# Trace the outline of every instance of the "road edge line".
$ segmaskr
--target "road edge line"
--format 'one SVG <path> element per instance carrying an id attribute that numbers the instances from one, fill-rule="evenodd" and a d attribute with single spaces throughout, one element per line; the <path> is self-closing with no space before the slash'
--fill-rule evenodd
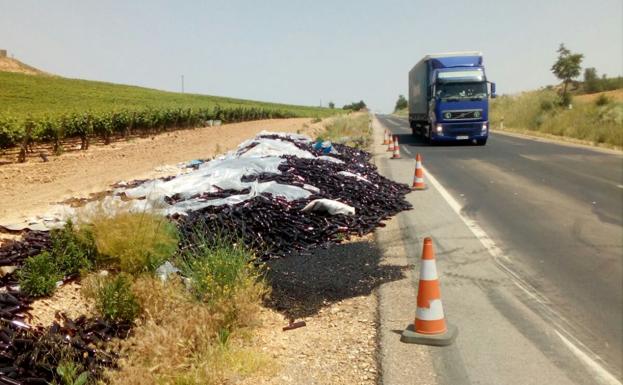
<path id="1" fill-rule="evenodd" d="M 579 360 L 585 364 L 585 366 L 597 376 L 598 376 L 603 383 L 609 385 L 621 385 L 621 382 L 618 381 L 614 375 L 613 375 L 576 346 L 559 332 L 558 330 L 554 329 L 554 331 L 562 341 L 568 348 Z"/>

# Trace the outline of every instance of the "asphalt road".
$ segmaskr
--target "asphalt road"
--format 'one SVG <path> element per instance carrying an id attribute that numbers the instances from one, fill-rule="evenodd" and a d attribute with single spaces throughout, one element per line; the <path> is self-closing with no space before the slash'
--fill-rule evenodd
<path id="1" fill-rule="evenodd" d="M 563 318 L 569 332 L 596 354 L 611 373 L 620 378 L 623 357 L 623 155 L 579 146 L 571 146 L 493 133 L 486 146 L 428 146 L 412 135 L 405 118 L 379 115 L 378 120 L 399 137 L 402 158 L 414 158 L 417 152 L 423 156 L 425 167 L 462 206 L 462 214 L 476 221 L 502 250 L 510 268 L 546 299 L 547 305 Z"/>

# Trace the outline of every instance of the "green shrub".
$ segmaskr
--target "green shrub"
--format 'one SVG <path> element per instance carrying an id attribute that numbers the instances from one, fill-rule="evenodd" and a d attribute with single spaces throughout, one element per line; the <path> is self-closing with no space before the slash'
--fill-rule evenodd
<path id="1" fill-rule="evenodd" d="M 564 93 L 560 95 L 559 103 L 561 106 L 566 108 L 567 107 L 571 104 L 573 99 L 571 94 L 569 93 Z"/>
<path id="2" fill-rule="evenodd" d="M 76 274 L 83 270 L 88 270 L 92 267 L 97 253 L 94 242 L 90 234 L 85 231 L 78 233 L 70 219 L 62 229 L 51 230 L 51 236 L 52 244 L 51 253 L 60 273 L 65 276 Z"/>
<path id="3" fill-rule="evenodd" d="M 600 94 L 595 101 L 595 104 L 598 106 L 604 106 L 610 103 L 610 99 L 604 94 Z"/>
<path id="4" fill-rule="evenodd" d="M 199 300 L 208 302 L 228 297 L 239 286 L 243 284 L 245 280 L 257 273 L 252 263 L 254 259 L 253 253 L 246 248 L 242 242 L 237 242 L 221 235 L 210 239 L 205 238 L 200 232 L 196 232 L 193 236 L 192 246 L 184 250 L 180 256 L 180 268 L 185 276 L 190 278 L 192 294 Z"/>
<path id="5" fill-rule="evenodd" d="M 95 304 L 95 308 L 99 316 L 106 320 L 117 322 L 125 322 L 132 323 L 136 318 L 140 311 L 138 300 L 132 291 L 132 283 L 131 276 L 122 273 L 110 278 L 108 277 L 94 276 L 85 283 L 84 290 L 85 296 L 94 300 Z"/>
<path id="6" fill-rule="evenodd" d="M 25 259 L 24 264 L 17 274 L 21 290 L 28 295 L 34 297 L 38 297 L 51 295 L 54 291 L 56 287 L 56 282 L 62 279 L 62 274 L 58 271 L 58 267 L 49 252 L 43 252 L 39 254 Z"/>
<path id="7" fill-rule="evenodd" d="M 61 381 L 57 382 L 54 382 L 54 384 L 63 385 L 86 385 L 89 378 L 89 372 L 85 370 L 81 365 L 74 362 L 70 360 L 65 360 L 60 362 L 56 369 L 56 373 Z"/>
<path id="8" fill-rule="evenodd" d="M 178 233 L 176 227 L 164 217 L 148 213 L 122 213 L 112 217 L 101 215 L 92 220 L 91 230 L 98 254 L 98 261 L 113 268 L 133 274 L 149 271 L 153 271 L 177 251 Z"/>

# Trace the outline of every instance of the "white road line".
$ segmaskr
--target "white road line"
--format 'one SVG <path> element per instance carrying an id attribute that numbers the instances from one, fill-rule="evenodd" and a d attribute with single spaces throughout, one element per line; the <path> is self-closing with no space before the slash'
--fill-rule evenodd
<path id="1" fill-rule="evenodd" d="M 569 324 L 569 322 L 549 306 L 550 301 L 527 283 L 515 272 L 503 263 L 502 259 L 510 262 L 509 258 L 495 243 L 481 227 L 473 220 L 467 217 L 462 214 L 462 207 L 431 173 L 424 168 L 425 176 L 429 181 L 446 201 L 452 209 L 460 218 L 492 256 L 497 265 L 511 276 L 514 284 L 533 299 L 547 312 L 546 316 L 550 319 L 555 326 L 554 330 L 564 343 L 567 348 L 583 362 L 586 364 L 590 371 L 594 373 L 600 384 L 607 385 L 623 385 L 618 380 L 593 358 L 585 353 L 586 350 L 593 356 L 600 360 L 599 356 L 592 352 L 589 348 L 576 338 L 560 324 L 563 323 Z M 578 345 L 582 347 L 582 349 L 578 348 Z M 567 336 L 565 338 L 562 333 Z M 572 339 L 575 343 L 571 342 Z"/>
<path id="2" fill-rule="evenodd" d="M 556 334 L 571 351 L 575 355 L 580 359 L 595 376 L 599 379 L 602 384 L 613 385 L 621 385 L 621 383 L 611 374 L 598 364 L 582 351 L 579 349 L 559 332 L 555 330 Z"/>
<path id="3" fill-rule="evenodd" d="M 462 220 L 494 258 L 503 258 L 510 262 L 510 259 L 505 254 L 475 221 L 466 217 L 461 213 L 462 207 L 435 178 L 428 170 L 424 169 L 426 175 L 431 183 L 448 203 L 455 213 L 457 213 Z"/>
<path id="4" fill-rule="evenodd" d="M 404 146 L 403 151 L 409 155 L 413 155 L 412 154 L 408 148 L 406 146 L 405 148 Z"/>

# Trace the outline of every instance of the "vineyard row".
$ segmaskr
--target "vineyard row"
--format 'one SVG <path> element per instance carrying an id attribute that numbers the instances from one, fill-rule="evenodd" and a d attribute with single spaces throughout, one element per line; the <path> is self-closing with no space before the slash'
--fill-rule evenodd
<path id="1" fill-rule="evenodd" d="M 206 125 L 209 120 L 219 120 L 228 123 L 263 119 L 296 117 L 301 115 L 293 111 L 260 107 L 222 107 L 216 106 L 212 108 L 178 108 L 134 110 L 107 112 L 95 112 L 73 113 L 51 117 L 18 119 L 13 117 L 0 114 L 0 149 L 4 149 L 17 146 L 24 148 L 33 143 L 45 142 L 54 144 L 54 151 L 59 151 L 61 140 L 71 138 L 80 138 L 84 149 L 88 148 L 90 137 L 101 137 L 106 144 L 110 143 L 111 138 L 115 136 L 128 136 L 133 134 L 156 133 L 172 129 L 196 127 Z"/>

